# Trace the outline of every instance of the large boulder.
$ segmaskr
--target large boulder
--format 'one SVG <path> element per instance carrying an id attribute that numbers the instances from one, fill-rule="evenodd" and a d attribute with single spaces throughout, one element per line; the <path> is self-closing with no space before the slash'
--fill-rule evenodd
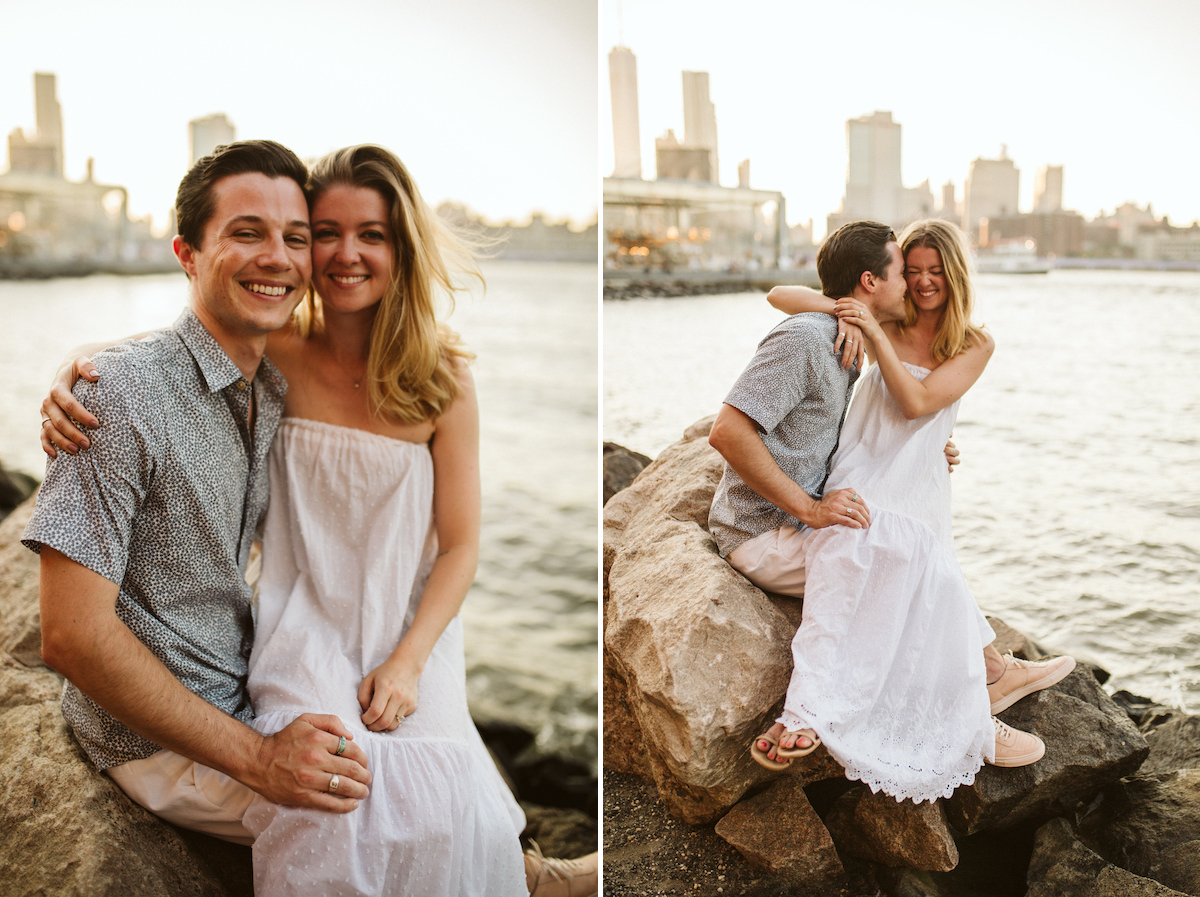
<path id="1" fill-rule="evenodd" d="M 603 442 L 603 503 L 607 504 L 614 494 L 629 486 L 643 469 L 651 463 L 652 459 L 647 456 L 614 443 Z"/>
<path id="2" fill-rule="evenodd" d="M 1022 823 L 1039 823 L 1054 816 L 1070 814 L 1104 787 L 1137 770 L 1150 751 L 1145 740 L 1124 712 L 1104 692 L 1089 669 L 1077 667 L 1069 676 L 1051 688 L 1025 698 L 1000 715 L 1004 722 L 1018 729 L 1039 735 L 1046 742 L 1046 754 L 1038 763 L 1014 769 L 984 766 L 973 785 L 958 788 L 945 804 L 950 823 L 961 832 L 970 833 Z"/>
<path id="3" fill-rule="evenodd" d="M 40 661 L 37 558 L 18 542 L 34 505 L 31 498 L 0 524 L 0 858 L 5 893 L 81 895 L 173 894 L 217 897 L 252 894 L 251 850 L 167 825 L 131 801 L 89 762 L 65 725 L 59 707 L 63 679 Z"/>
<path id="4" fill-rule="evenodd" d="M 1028 889 L 1025 897 L 1185 897 L 1184 893 L 1173 889 L 1155 880 L 1141 876 L 1109 862 L 1076 838 L 1068 822 L 1062 818 L 1055 818 L 1039 828 L 1027 875 Z"/>
<path id="5" fill-rule="evenodd" d="M 1078 825 L 1079 838 L 1107 860 L 1138 875 L 1153 879 L 1186 894 L 1200 895 L 1200 768 L 1145 775 L 1138 775 L 1109 787 Z"/>
<path id="6" fill-rule="evenodd" d="M 1150 751 L 1149 757 L 1138 773 L 1148 774 L 1200 767 L 1200 716 L 1179 713 L 1147 731 L 1143 728 Z"/>
<path id="7" fill-rule="evenodd" d="M 948 825 L 942 800 L 917 804 L 910 801 L 899 802 L 883 792 L 874 793 L 861 783 L 839 798 L 825 818 L 825 824 L 839 850 L 850 855 L 888 866 L 934 871 L 948 871 L 958 866 L 959 854 L 953 834 Z"/>
<path id="8" fill-rule="evenodd" d="M 771 725 L 791 673 L 790 643 L 800 620 L 800 601 L 764 594 L 722 560 L 707 529 L 708 510 L 723 468 L 722 458 L 706 444 L 711 418 L 692 427 L 604 508 L 605 763 L 611 768 L 652 778 L 670 811 L 690 823 L 711 822 L 729 810 L 748 789 L 776 775 L 755 764 L 748 752 L 752 739 Z M 822 749 L 787 770 L 807 781 L 843 775 L 841 767 Z"/>

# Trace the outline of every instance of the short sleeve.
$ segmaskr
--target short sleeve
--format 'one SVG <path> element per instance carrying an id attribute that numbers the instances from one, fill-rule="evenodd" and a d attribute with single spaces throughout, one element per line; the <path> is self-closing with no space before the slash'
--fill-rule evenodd
<path id="1" fill-rule="evenodd" d="M 770 432 L 815 389 L 820 389 L 820 379 L 816 366 L 819 357 L 817 353 L 826 351 L 825 341 L 817 327 L 788 321 L 771 331 L 762 341 L 750 363 L 738 378 L 724 401 L 752 418 L 764 432 Z"/>
<path id="2" fill-rule="evenodd" d="M 154 477 L 151 437 L 146 418 L 147 402 L 140 399 L 136 373 L 127 365 L 97 362 L 102 374 L 97 384 L 79 380 L 72 392 L 101 423 L 87 450 L 72 454 L 60 450 L 57 458 L 49 461 L 33 514 L 21 539 L 32 551 L 39 552 L 42 545 L 48 545 L 114 583 L 121 584 L 127 564 L 134 516 L 143 503 Z"/>

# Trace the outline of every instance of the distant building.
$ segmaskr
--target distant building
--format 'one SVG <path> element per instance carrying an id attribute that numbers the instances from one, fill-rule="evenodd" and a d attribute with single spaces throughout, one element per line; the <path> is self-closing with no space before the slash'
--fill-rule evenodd
<path id="1" fill-rule="evenodd" d="M 213 152 L 217 146 L 225 145 L 236 141 L 236 130 L 224 113 L 218 113 L 189 121 L 189 150 L 192 164 Z"/>
<path id="2" fill-rule="evenodd" d="M 1086 234 L 1086 223 L 1082 215 L 1073 211 L 1058 210 L 1049 212 L 1037 212 L 1007 216 L 996 216 L 984 218 L 980 223 L 979 246 L 985 247 L 1032 240 L 1039 256 L 1064 257 L 1076 257 L 1084 254 Z"/>
<path id="3" fill-rule="evenodd" d="M 894 121 L 890 111 L 877 111 L 870 115 L 847 121 L 846 131 L 848 160 L 845 191 L 840 210 L 827 217 L 827 232 L 832 232 L 846 222 L 864 219 L 874 220 L 898 228 L 911 221 L 934 214 L 934 198 L 928 180 L 915 188 L 904 188 L 901 177 L 901 125 Z"/>
<path id="4" fill-rule="evenodd" d="M 711 183 L 719 183 L 719 170 L 717 126 L 714 104 L 710 101 L 709 84 L 709 73 L 685 71 L 682 74 L 683 84 L 684 124 L 684 145 L 689 148 L 706 150 L 711 154 L 710 169 L 712 173 Z"/>
<path id="5" fill-rule="evenodd" d="M 128 215 L 128 197 L 125 187 L 96 182 L 93 159 L 88 159 L 85 179 L 76 183 L 64 177 L 62 111 L 56 97 L 56 79 L 54 74 L 37 73 L 34 78 L 37 131 L 29 138 L 19 127 L 9 137 L 9 170 L 0 175 L 0 277 L 49 276 L 85 274 L 103 270 L 154 270 L 174 266 L 169 241 L 155 240 L 150 233 L 148 221 L 131 221 Z"/>
<path id="6" fill-rule="evenodd" d="M 784 197 L 781 193 L 740 187 L 731 188 L 693 180 L 636 181 L 607 178 L 603 182 L 604 260 L 606 267 L 667 271 L 677 270 L 738 271 L 762 270 L 788 264 L 789 256 Z"/>
<path id="7" fill-rule="evenodd" d="M 941 203 L 938 210 L 939 216 L 944 219 L 952 221 L 956 223 L 961 220 L 961 216 L 958 207 L 956 196 L 956 189 L 953 181 L 948 181 L 942 186 L 941 197 Z"/>
<path id="8" fill-rule="evenodd" d="M 1006 147 L 1002 147 L 1000 159 L 988 159 L 978 158 L 972 161 L 964 189 L 964 211 L 962 226 L 967 235 L 978 242 L 980 238 L 980 221 L 984 218 L 1012 217 L 1018 215 L 1019 173 L 1012 160 L 1007 157 Z"/>
<path id="9" fill-rule="evenodd" d="M 656 176 L 660 180 L 683 180 L 714 184 L 717 178 L 713 167 L 713 154 L 708 148 L 690 146 L 680 143 L 672 129 L 668 129 L 666 133 L 655 141 Z"/>
<path id="10" fill-rule="evenodd" d="M 568 222 L 549 223 L 541 213 L 533 213 L 528 224 L 505 223 L 499 224 L 488 223 L 461 203 L 443 202 L 436 209 L 438 217 L 457 228 L 481 235 L 488 241 L 494 241 L 494 245 L 487 253 L 500 258 L 545 261 L 574 261 L 596 263 L 599 250 L 599 223 L 594 220 L 581 230 L 574 229 Z"/>
<path id="11" fill-rule="evenodd" d="M 1139 227 L 1134 247 L 1134 257 L 1140 259 L 1160 260 L 1172 262 L 1200 262 L 1200 224 L 1194 223 L 1188 227 L 1172 227 L 1165 221 L 1155 225 L 1145 224 Z"/>
<path id="12" fill-rule="evenodd" d="M 1033 212 L 1057 212 L 1063 208 L 1063 165 L 1043 165 L 1036 170 L 1033 205 Z"/>
<path id="13" fill-rule="evenodd" d="M 49 174 L 60 178 L 64 176 L 62 115 L 61 108 L 56 96 L 56 75 L 48 73 L 34 73 L 36 132 L 32 137 L 26 136 L 20 127 L 10 132 L 8 144 L 9 148 L 10 171 Z"/>
<path id="14" fill-rule="evenodd" d="M 632 51 L 625 47 L 617 46 L 609 54 L 609 67 L 614 146 L 614 163 L 613 178 L 642 178 L 642 169 L 636 59 Z"/>

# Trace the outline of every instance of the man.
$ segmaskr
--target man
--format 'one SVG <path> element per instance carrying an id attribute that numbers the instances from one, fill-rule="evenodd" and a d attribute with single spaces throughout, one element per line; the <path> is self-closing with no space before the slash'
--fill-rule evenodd
<path id="1" fill-rule="evenodd" d="M 49 467 L 23 542 L 41 555 L 40 594 L 44 660 L 66 677 L 63 713 L 90 758 L 140 804 L 173 823 L 247 845 L 253 840 L 240 821 L 255 792 L 274 802 L 344 813 L 368 795 L 366 758 L 337 717 L 305 714 L 274 736 L 262 737 L 246 724 L 253 714 L 245 690 L 251 631 L 250 591 L 244 579 L 250 548 L 267 503 L 266 455 L 281 415 L 286 383 L 264 355 L 267 334 L 283 326 L 308 287 L 311 270 L 305 167 L 291 151 L 269 140 L 226 145 L 198 162 L 181 181 L 176 204 L 179 232 L 173 248 L 190 281 L 189 306 L 171 328 L 98 354 L 96 364 L 107 375 L 96 384 L 80 381 L 75 390 L 89 413 L 105 425 L 105 437 L 78 454 L 61 452 Z"/>
<path id="2" fill-rule="evenodd" d="M 800 314 L 788 318 L 769 333 L 727 397 L 712 427 L 709 442 L 727 461 L 714 498 L 708 523 L 722 557 L 762 589 L 802 598 L 805 580 L 804 549 L 806 532 L 833 525 L 861 528 L 870 526 L 870 510 L 852 487 L 821 494 L 858 369 L 844 370 L 833 350 L 838 328 L 837 318 L 824 314 Z M 824 295 L 833 299 L 849 295 L 865 304 L 880 323 L 904 318 L 904 258 L 891 228 L 875 222 L 861 221 L 845 225 L 828 238 L 818 253 L 817 265 Z M 1075 664 L 1069 657 L 1038 665 L 1003 657 L 989 644 L 984 653 L 993 715 L 1027 694 L 1061 680 Z M 1042 753 L 1037 737 L 1004 727 L 996 739 L 996 764 L 1010 766 L 1034 762 Z M 805 735 L 784 734 L 782 724 L 776 724 L 768 734 L 775 742 L 766 753 L 769 761 L 777 761 L 777 748 L 802 750 L 814 743 Z"/>

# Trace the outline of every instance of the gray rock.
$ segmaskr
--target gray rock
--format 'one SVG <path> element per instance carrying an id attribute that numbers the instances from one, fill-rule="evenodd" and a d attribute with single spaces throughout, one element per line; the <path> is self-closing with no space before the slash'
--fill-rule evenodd
<path id="1" fill-rule="evenodd" d="M 799 623 L 800 601 L 765 595 L 721 559 L 707 530 L 708 510 L 723 467 L 722 458 L 706 444 L 711 418 L 693 427 L 604 508 L 605 765 L 652 779 L 671 812 L 691 823 L 711 822 L 729 810 L 748 789 L 777 775 L 756 765 L 748 753 L 752 739 L 770 726 L 785 691 L 791 667 L 789 644 Z M 844 774 L 823 749 L 789 767 L 788 774 L 810 781 Z"/>
<path id="2" fill-rule="evenodd" d="M 603 503 L 607 504 L 613 495 L 630 485 L 643 469 L 651 463 L 652 459 L 647 456 L 614 443 L 607 442 L 603 444 Z"/>
<path id="3" fill-rule="evenodd" d="M 1026 822 L 1039 823 L 1054 816 L 1068 814 L 1109 784 L 1136 771 L 1150 751 L 1145 740 L 1123 711 L 1110 699 L 1087 669 L 1078 667 L 1056 686 L 1025 698 L 1000 715 L 1010 726 L 1039 735 L 1046 742 L 1046 754 L 1039 762 L 1022 768 L 983 767 L 972 786 L 959 787 L 945 805 L 950 824 L 964 834 Z"/>
<path id="4" fill-rule="evenodd" d="M 1027 876 L 1029 888 L 1025 897 L 1182 897 L 1184 893 L 1110 863 L 1078 840 L 1065 819 L 1057 818 L 1046 823 L 1039 829 Z"/>
<path id="5" fill-rule="evenodd" d="M 1190 768 L 1200 768 L 1200 716 L 1177 714 L 1167 721 L 1147 731 L 1145 737 L 1150 749 L 1150 755 L 1139 771 L 1140 774 L 1152 774 Z"/>
<path id="6" fill-rule="evenodd" d="M 1106 859 L 1138 875 L 1153 879 L 1187 894 L 1200 895 L 1200 769 L 1184 769 L 1178 771 L 1132 777 L 1107 789 L 1078 825 L 1079 838 Z"/>
<path id="7" fill-rule="evenodd" d="M 866 786 L 858 785 L 837 800 L 825 819 L 825 824 L 840 851 L 864 859 L 890 866 L 933 871 L 949 871 L 958 865 L 959 853 L 946 819 L 942 801 L 915 804 L 911 801 L 898 802 L 884 793 L 874 793 Z"/>
<path id="8" fill-rule="evenodd" d="M 809 802 L 801 784 L 792 776 L 781 778 L 764 792 L 742 801 L 715 825 L 716 833 L 740 852 L 753 866 L 763 869 L 793 885 L 802 885 L 819 894 L 838 888 L 845 878 L 845 873 L 830 835 Z"/>

